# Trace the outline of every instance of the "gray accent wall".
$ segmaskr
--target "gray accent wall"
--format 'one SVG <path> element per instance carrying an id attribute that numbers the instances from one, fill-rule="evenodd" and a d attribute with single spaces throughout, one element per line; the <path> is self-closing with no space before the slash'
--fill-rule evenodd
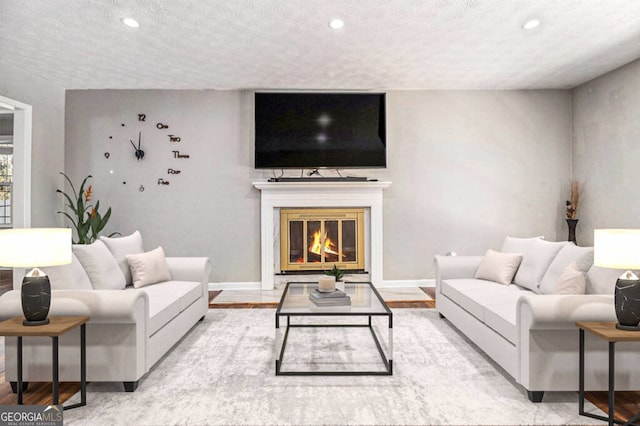
<path id="1" fill-rule="evenodd" d="M 55 191 L 62 183 L 59 172 L 64 170 L 65 120 L 65 90 L 50 83 L 45 79 L 31 75 L 28 71 L 18 69 L 0 60 L 0 95 L 32 106 L 32 144 L 31 185 L 31 227 L 45 227 L 60 226 L 62 222 L 56 213 L 62 206 L 61 202 Z"/>
<path id="2" fill-rule="evenodd" d="M 581 208 L 579 212 L 578 238 L 586 245 L 593 245 L 593 230 L 599 228 L 640 228 L 640 197 L 638 191 L 640 180 L 640 59 L 582 85 L 573 90 L 573 143 L 574 177 L 583 184 Z"/>
<path id="3" fill-rule="evenodd" d="M 461 254 L 483 254 L 488 247 L 499 249 L 505 235 L 521 236 L 544 235 L 550 240 L 565 239 L 564 202 L 571 174 L 571 92 L 560 90 L 542 91 L 387 91 L 388 169 L 345 171 L 393 182 L 384 194 L 384 280 L 403 280 L 433 278 L 432 256 L 454 250 Z M 168 255 L 203 255 L 212 258 L 214 282 L 255 282 L 260 280 L 259 193 L 250 182 L 270 177 L 272 172 L 253 169 L 253 91 L 75 90 L 67 92 L 66 121 L 65 169 L 75 182 L 92 173 L 95 198 L 114 209 L 108 230 L 128 234 L 138 229 L 142 232 L 146 251 L 162 245 Z M 144 161 L 136 160 L 129 138 L 137 142 L 138 131 L 143 131 Z M 189 159 L 174 159 L 173 149 L 190 155 Z M 167 122 L 170 131 L 156 130 L 155 123 Z M 138 113 L 147 114 L 147 123 L 136 122 Z M 167 134 L 179 135 L 181 142 L 170 142 Z M 157 185 L 160 178 L 170 181 L 170 185 Z M 179 174 L 167 175 L 167 169 L 181 170 Z"/>

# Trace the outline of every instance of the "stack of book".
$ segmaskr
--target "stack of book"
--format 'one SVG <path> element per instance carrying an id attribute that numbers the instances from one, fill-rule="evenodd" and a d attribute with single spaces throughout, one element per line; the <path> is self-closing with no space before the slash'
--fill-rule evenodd
<path id="1" fill-rule="evenodd" d="M 340 290 L 336 289 L 335 291 L 326 293 L 325 292 L 321 292 L 317 289 L 314 289 L 309 295 L 309 299 L 311 303 L 317 307 L 351 306 L 351 302 L 350 297 L 344 292 Z"/>

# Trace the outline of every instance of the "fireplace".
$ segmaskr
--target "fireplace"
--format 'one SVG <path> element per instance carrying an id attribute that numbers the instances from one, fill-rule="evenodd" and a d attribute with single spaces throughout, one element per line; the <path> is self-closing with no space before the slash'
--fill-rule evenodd
<path id="1" fill-rule="evenodd" d="M 383 190 L 389 187 L 391 183 L 377 181 L 359 182 L 268 182 L 253 182 L 254 187 L 261 191 L 260 203 L 261 261 L 261 289 L 271 291 L 274 287 L 276 273 L 279 273 L 280 260 L 277 256 L 281 253 L 280 246 L 280 221 L 279 211 L 294 206 L 302 209 L 321 208 L 330 208 L 365 209 L 365 228 L 364 267 L 369 273 L 371 282 L 376 286 L 381 286 L 383 278 Z"/>
<path id="2" fill-rule="evenodd" d="M 282 273 L 305 271 L 320 271 L 331 269 L 334 265 L 344 270 L 353 271 L 361 271 L 365 269 L 364 242 L 364 221 L 365 209 L 341 208 L 337 209 L 327 208 L 315 208 L 311 209 L 280 209 L 280 269 Z"/>

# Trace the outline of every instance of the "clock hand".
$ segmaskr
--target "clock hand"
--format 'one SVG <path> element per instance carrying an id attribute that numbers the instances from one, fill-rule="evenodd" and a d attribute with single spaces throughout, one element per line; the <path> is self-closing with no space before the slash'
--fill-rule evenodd
<path id="1" fill-rule="evenodd" d="M 131 139 L 130 141 L 132 145 L 137 152 L 138 148 L 137 149 L 133 141 Z"/>
<path id="2" fill-rule="evenodd" d="M 139 132 L 139 137 L 138 146 L 138 150 L 140 150 L 141 140 L 141 132 Z"/>

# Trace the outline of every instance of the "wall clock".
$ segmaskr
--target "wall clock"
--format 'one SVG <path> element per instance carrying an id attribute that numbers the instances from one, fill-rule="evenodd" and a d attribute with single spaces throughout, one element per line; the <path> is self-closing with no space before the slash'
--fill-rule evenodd
<path id="1" fill-rule="evenodd" d="M 189 159 L 190 155 L 184 152 L 181 137 L 170 132 L 168 123 L 164 121 L 154 122 L 149 120 L 146 113 L 138 113 L 137 117 L 132 117 L 132 123 L 123 122 L 119 124 L 118 129 L 114 134 L 109 136 L 109 149 L 103 153 L 105 160 L 116 163 L 118 167 L 122 169 L 121 173 L 123 185 L 131 185 L 133 179 L 127 179 L 126 176 L 135 173 L 135 179 L 139 181 L 134 183 L 140 192 L 145 191 L 145 185 L 152 184 L 167 188 L 170 184 L 172 179 L 182 173 L 181 167 L 177 162 L 182 160 Z M 158 170 L 152 170 L 157 163 L 171 164 L 171 167 Z M 130 161 L 135 157 L 135 163 Z M 113 169 L 109 172 L 114 173 Z"/>

